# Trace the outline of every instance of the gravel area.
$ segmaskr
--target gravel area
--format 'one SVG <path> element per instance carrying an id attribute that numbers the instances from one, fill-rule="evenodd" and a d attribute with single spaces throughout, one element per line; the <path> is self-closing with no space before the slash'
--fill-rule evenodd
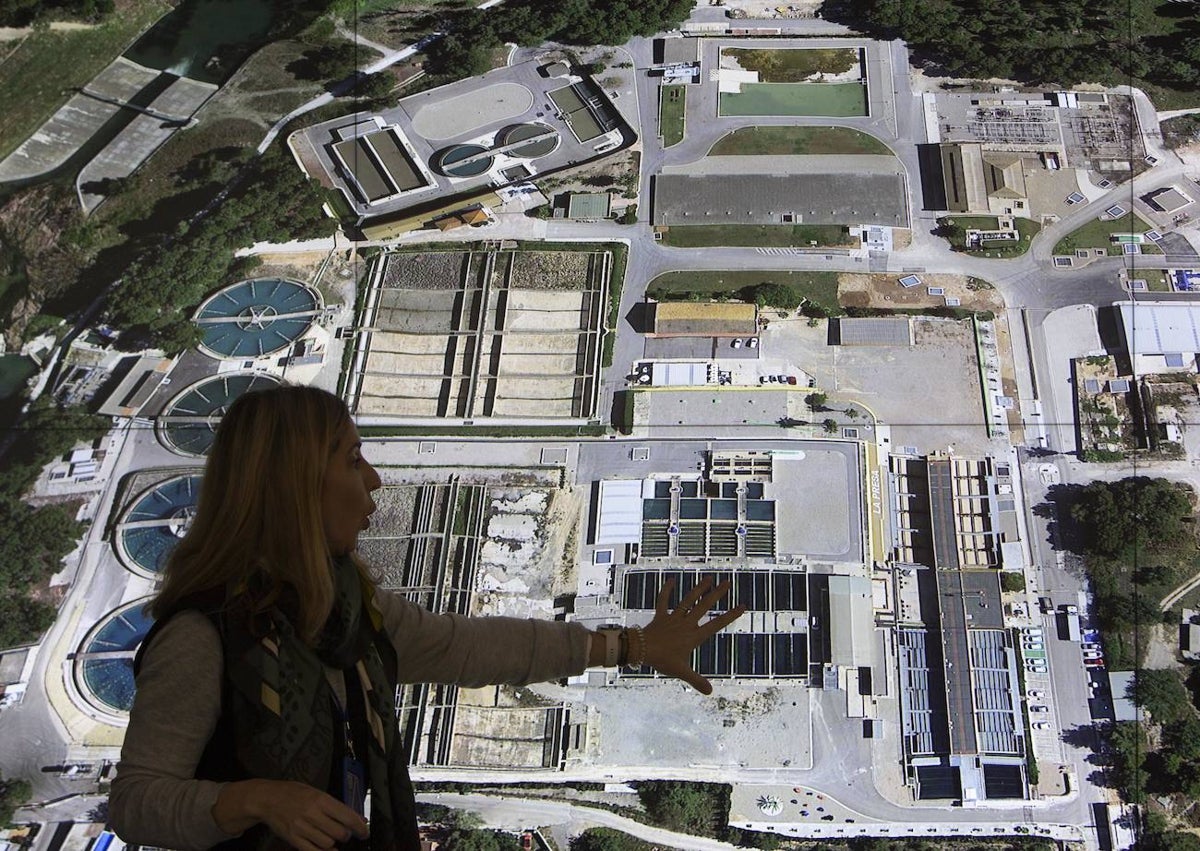
<path id="1" fill-rule="evenodd" d="M 388 256 L 382 277 L 382 287 L 387 288 L 454 290 L 460 287 L 467 254 L 460 252 L 438 252 L 434 253 L 396 253 Z"/>
<path id="2" fill-rule="evenodd" d="M 584 289 L 588 288 L 590 260 L 593 254 L 568 251 L 549 252 L 523 252 L 516 254 L 509 287 L 539 290 L 559 290 Z"/>

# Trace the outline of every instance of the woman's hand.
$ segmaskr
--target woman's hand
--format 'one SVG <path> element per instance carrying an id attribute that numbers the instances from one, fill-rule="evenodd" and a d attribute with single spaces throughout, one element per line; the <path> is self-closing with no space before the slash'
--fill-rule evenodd
<path id="1" fill-rule="evenodd" d="M 257 823 L 265 823 L 276 836 L 298 851 L 327 851 L 339 843 L 348 840 L 352 834 L 364 839 L 368 836 L 368 823 L 349 807 L 326 793 L 301 782 L 256 779 L 227 784 L 223 787 L 213 810 L 214 820 L 226 832 L 236 836 Z"/>
<path id="2" fill-rule="evenodd" d="M 700 644 L 720 630 L 737 620 L 745 611 L 745 606 L 740 606 L 712 619 L 701 621 L 715 603 L 727 594 L 731 586 L 729 581 L 723 582 L 709 593 L 713 578 L 707 577 L 692 589 L 673 611 L 668 609 L 670 596 L 674 588 L 674 578 L 668 579 L 658 594 L 654 619 L 644 630 L 646 663 L 661 673 L 684 680 L 702 694 L 711 694 L 712 687 L 708 680 L 694 671 L 691 666 L 692 651 Z"/>

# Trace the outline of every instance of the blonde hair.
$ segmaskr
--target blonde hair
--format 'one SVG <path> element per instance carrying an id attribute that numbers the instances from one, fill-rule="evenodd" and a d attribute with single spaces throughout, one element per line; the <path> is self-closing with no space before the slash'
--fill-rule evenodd
<path id="1" fill-rule="evenodd" d="M 324 473 L 341 429 L 351 418 L 345 405 L 337 396 L 316 388 L 286 385 L 244 394 L 233 403 L 222 420 L 209 453 L 193 525 L 167 559 L 162 586 L 149 608 L 155 619 L 165 616 L 187 595 L 221 586 L 226 587 L 226 601 L 244 604 L 248 615 L 258 615 L 275 605 L 283 606 L 300 636 L 311 645 L 325 623 L 333 604 L 333 585 L 321 504 Z"/>

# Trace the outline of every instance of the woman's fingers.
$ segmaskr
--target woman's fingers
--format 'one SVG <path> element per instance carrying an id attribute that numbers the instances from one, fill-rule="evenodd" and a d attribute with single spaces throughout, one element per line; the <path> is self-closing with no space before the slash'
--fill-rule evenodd
<path id="1" fill-rule="evenodd" d="M 691 589 L 687 595 L 676 608 L 676 612 L 688 613 L 696 607 L 697 602 L 701 597 L 712 585 L 712 577 L 704 577 L 698 584 Z"/>
<path id="2" fill-rule="evenodd" d="M 700 627 L 701 633 L 701 641 L 705 640 L 732 623 L 742 616 L 746 611 L 745 606 L 739 606 L 734 609 L 711 619 L 706 622 Z"/>
<path id="3" fill-rule="evenodd" d="M 656 616 L 666 617 L 670 614 L 670 610 L 669 606 L 671 593 L 673 592 L 675 585 L 675 580 L 673 576 L 665 581 L 658 594 L 656 600 Z"/>

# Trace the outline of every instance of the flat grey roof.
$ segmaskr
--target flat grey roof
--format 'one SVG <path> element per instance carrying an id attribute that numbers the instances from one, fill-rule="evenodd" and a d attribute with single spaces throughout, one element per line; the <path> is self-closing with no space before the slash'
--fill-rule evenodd
<path id="1" fill-rule="evenodd" d="M 841 345 L 911 346 L 913 343 L 910 317 L 867 317 L 865 318 L 836 318 L 836 342 Z"/>
<path id="2" fill-rule="evenodd" d="M 945 658 L 947 701 L 950 720 L 950 751 L 954 754 L 974 754 L 978 752 L 978 742 L 974 725 L 974 703 L 972 689 L 971 660 L 965 607 L 960 584 L 961 572 L 937 570 L 937 574 L 943 650 Z"/>
<path id="3" fill-rule="evenodd" d="M 855 224 L 909 227 L 908 210 L 903 177 L 898 174 L 784 174 L 659 174 L 653 180 L 653 224 L 666 226 L 738 224 L 761 225 L 783 225 L 783 213 L 795 213 L 795 224 L 845 225 Z"/>
<path id="4" fill-rule="evenodd" d="M 673 37 L 662 39 L 662 54 L 663 64 L 679 64 L 694 63 L 699 61 L 699 38 Z"/>

